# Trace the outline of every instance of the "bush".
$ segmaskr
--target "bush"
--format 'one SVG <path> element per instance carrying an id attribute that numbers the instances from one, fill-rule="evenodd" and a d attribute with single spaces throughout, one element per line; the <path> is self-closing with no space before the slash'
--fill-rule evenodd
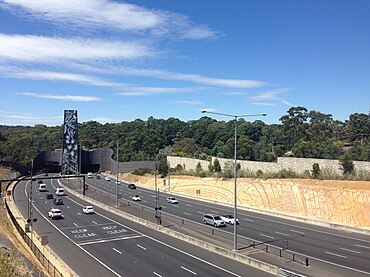
<path id="1" fill-rule="evenodd" d="M 151 174 L 153 174 L 153 170 L 148 168 L 141 168 L 134 170 L 132 173 L 132 174 L 142 176 L 148 173 Z"/>
<path id="2" fill-rule="evenodd" d="M 262 170 L 257 170 L 256 175 L 257 178 L 262 178 L 264 174 Z"/>

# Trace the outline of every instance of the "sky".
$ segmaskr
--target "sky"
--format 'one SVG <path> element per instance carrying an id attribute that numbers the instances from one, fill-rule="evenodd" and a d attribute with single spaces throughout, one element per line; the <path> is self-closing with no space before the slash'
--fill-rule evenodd
<path id="1" fill-rule="evenodd" d="M 335 120 L 346 121 L 352 113 L 370 113 L 370 0 L 312 0 L 308 1 L 286 0 L 135 0 L 131 1 L 107 0 L 0 0 L 0 125 L 16 125 L 33 126 L 38 123 L 52 126 L 63 125 L 63 110 L 78 110 L 78 122 L 95 121 L 103 123 L 114 123 L 139 119 L 146 120 L 151 116 L 158 119 L 177 118 L 183 121 L 196 120 L 203 116 L 202 110 L 233 115 L 252 115 L 266 113 L 266 117 L 246 117 L 248 121 L 261 120 L 268 124 L 280 123 L 279 119 L 294 105 L 332 115 Z M 230 120 L 230 118 L 208 114 L 218 120 Z"/>

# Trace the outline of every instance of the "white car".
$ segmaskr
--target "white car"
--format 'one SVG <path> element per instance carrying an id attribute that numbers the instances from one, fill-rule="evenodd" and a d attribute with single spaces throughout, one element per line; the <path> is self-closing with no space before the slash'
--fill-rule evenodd
<path id="1" fill-rule="evenodd" d="M 90 214 L 95 213 L 94 210 L 93 206 L 84 206 L 82 210 L 84 214 Z"/>
<path id="2" fill-rule="evenodd" d="M 114 181 L 116 182 L 114 183 L 119 185 L 120 183 L 120 181 Z"/>
<path id="3" fill-rule="evenodd" d="M 178 200 L 174 197 L 169 197 L 165 200 L 169 203 L 174 204 L 178 204 Z"/>
<path id="4" fill-rule="evenodd" d="M 57 188 L 56 189 L 55 194 L 58 196 L 64 196 L 65 194 L 64 188 L 59 187 Z"/>
<path id="5" fill-rule="evenodd" d="M 135 201 L 141 201 L 141 199 L 139 195 L 136 195 L 132 197 L 132 200 Z"/>
<path id="6" fill-rule="evenodd" d="M 108 177 L 105 177 L 105 179 L 106 181 L 110 181 L 110 177 L 106 176 Z"/>
<path id="7" fill-rule="evenodd" d="M 235 220 L 234 216 L 229 214 L 230 215 L 222 215 L 220 216 L 222 220 L 223 220 L 228 224 L 234 225 L 235 221 Z M 239 224 L 239 220 L 237 219 L 236 218 L 236 223 Z"/>
<path id="8" fill-rule="evenodd" d="M 64 216 L 62 214 L 60 209 L 52 208 L 48 213 L 48 215 L 51 219 L 64 218 Z"/>

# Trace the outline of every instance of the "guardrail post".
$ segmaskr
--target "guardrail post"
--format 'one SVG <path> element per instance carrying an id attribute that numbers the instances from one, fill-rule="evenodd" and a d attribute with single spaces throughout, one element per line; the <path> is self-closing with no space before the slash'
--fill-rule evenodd
<path id="1" fill-rule="evenodd" d="M 295 261 L 295 254 L 293 254 L 293 261 Z"/>
<path id="2" fill-rule="evenodd" d="M 266 245 L 265 252 L 268 253 L 268 245 Z"/>
<path id="3" fill-rule="evenodd" d="M 307 257 L 305 260 L 305 266 L 309 266 L 309 262 Z"/>
<path id="4" fill-rule="evenodd" d="M 279 256 L 282 257 L 282 252 L 280 248 L 279 252 Z"/>

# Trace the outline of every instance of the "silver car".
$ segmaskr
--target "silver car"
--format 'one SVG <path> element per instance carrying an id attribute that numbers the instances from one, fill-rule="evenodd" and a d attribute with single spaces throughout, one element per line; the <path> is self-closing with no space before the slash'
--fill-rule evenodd
<path id="1" fill-rule="evenodd" d="M 205 214 L 203 217 L 203 221 L 205 224 L 209 224 L 215 226 L 215 227 L 226 226 L 225 220 L 224 222 L 219 215 L 211 214 Z"/>

